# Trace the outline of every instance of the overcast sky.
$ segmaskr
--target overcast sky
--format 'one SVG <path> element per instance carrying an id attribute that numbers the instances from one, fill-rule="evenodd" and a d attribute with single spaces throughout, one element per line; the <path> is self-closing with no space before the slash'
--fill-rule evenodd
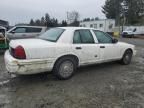
<path id="1" fill-rule="evenodd" d="M 49 13 L 50 16 L 56 18 L 61 21 L 62 19 L 66 20 L 66 12 L 68 11 L 72 11 L 74 10 L 79 12 L 80 14 L 80 19 L 82 19 L 86 17 L 96 17 L 105 18 L 105 15 L 100 11 L 102 10 L 101 6 L 103 6 L 105 2 L 105 0 L 1 0 L 0 5 L 0 19 L 1 19 L 9 21 L 11 25 L 13 25 L 17 23 L 28 23 L 31 18 L 35 19 L 40 18 L 46 14 L 44 13 Z"/>

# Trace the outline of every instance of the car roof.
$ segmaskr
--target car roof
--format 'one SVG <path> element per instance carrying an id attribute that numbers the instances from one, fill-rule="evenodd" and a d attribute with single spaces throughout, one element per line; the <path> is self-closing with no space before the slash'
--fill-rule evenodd
<path id="1" fill-rule="evenodd" d="M 44 26 L 13 26 L 16 27 L 27 27 L 40 28 L 47 28 Z"/>
<path id="2" fill-rule="evenodd" d="M 84 29 L 97 30 L 97 29 L 85 27 L 57 27 L 60 28 L 68 30 L 73 30 L 74 31 L 75 30 Z"/>

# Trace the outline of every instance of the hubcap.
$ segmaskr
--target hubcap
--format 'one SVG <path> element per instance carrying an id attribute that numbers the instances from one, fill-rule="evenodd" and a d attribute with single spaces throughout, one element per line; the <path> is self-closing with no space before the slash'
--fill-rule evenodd
<path id="1" fill-rule="evenodd" d="M 124 59 L 125 63 L 128 63 L 131 59 L 131 55 L 130 54 L 126 54 Z"/>
<path id="2" fill-rule="evenodd" d="M 73 72 L 73 67 L 74 67 L 72 62 L 70 61 L 67 61 L 63 62 L 60 66 L 59 71 L 60 75 L 62 75 L 64 77 L 69 77 Z"/>

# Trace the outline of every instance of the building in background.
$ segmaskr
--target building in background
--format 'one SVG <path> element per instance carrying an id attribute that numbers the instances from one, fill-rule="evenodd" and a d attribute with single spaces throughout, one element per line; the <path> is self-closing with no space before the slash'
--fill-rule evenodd
<path id="1" fill-rule="evenodd" d="M 0 26 L 4 27 L 8 29 L 9 27 L 9 22 L 4 20 L 1 20 L 0 18 Z"/>
<path id="2" fill-rule="evenodd" d="M 111 19 L 99 19 L 101 20 L 89 21 L 84 21 L 80 22 L 80 27 L 87 27 L 94 28 L 98 30 L 104 31 L 105 32 L 109 32 L 109 33 L 113 32 L 113 28 L 115 28 L 115 20 Z"/>

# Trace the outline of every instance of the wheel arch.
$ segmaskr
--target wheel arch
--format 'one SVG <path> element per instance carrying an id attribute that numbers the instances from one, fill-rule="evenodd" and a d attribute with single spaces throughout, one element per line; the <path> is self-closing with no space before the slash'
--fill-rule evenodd
<path id="1" fill-rule="evenodd" d="M 55 62 L 54 63 L 54 67 L 55 65 L 60 59 L 68 57 L 70 58 L 74 58 L 75 59 L 77 63 L 77 68 L 79 65 L 79 59 L 76 55 L 72 54 L 66 54 L 68 55 L 63 55 L 57 58 Z"/>
<path id="2" fill-rule="evenodd" d="M 133 55 L 133 51 L 132 48 L 128 48 L 124 50 L 122 56 L 123 57 L 126 51 L 130 50 L 132 53 Z"/>
<path id="3" fill-rule="evenodd" d="M 129 50 L 132 52 L 133 55 L 133 52 L 132 48 L 127 48 L 125 51 L 125 52 Z"/>

